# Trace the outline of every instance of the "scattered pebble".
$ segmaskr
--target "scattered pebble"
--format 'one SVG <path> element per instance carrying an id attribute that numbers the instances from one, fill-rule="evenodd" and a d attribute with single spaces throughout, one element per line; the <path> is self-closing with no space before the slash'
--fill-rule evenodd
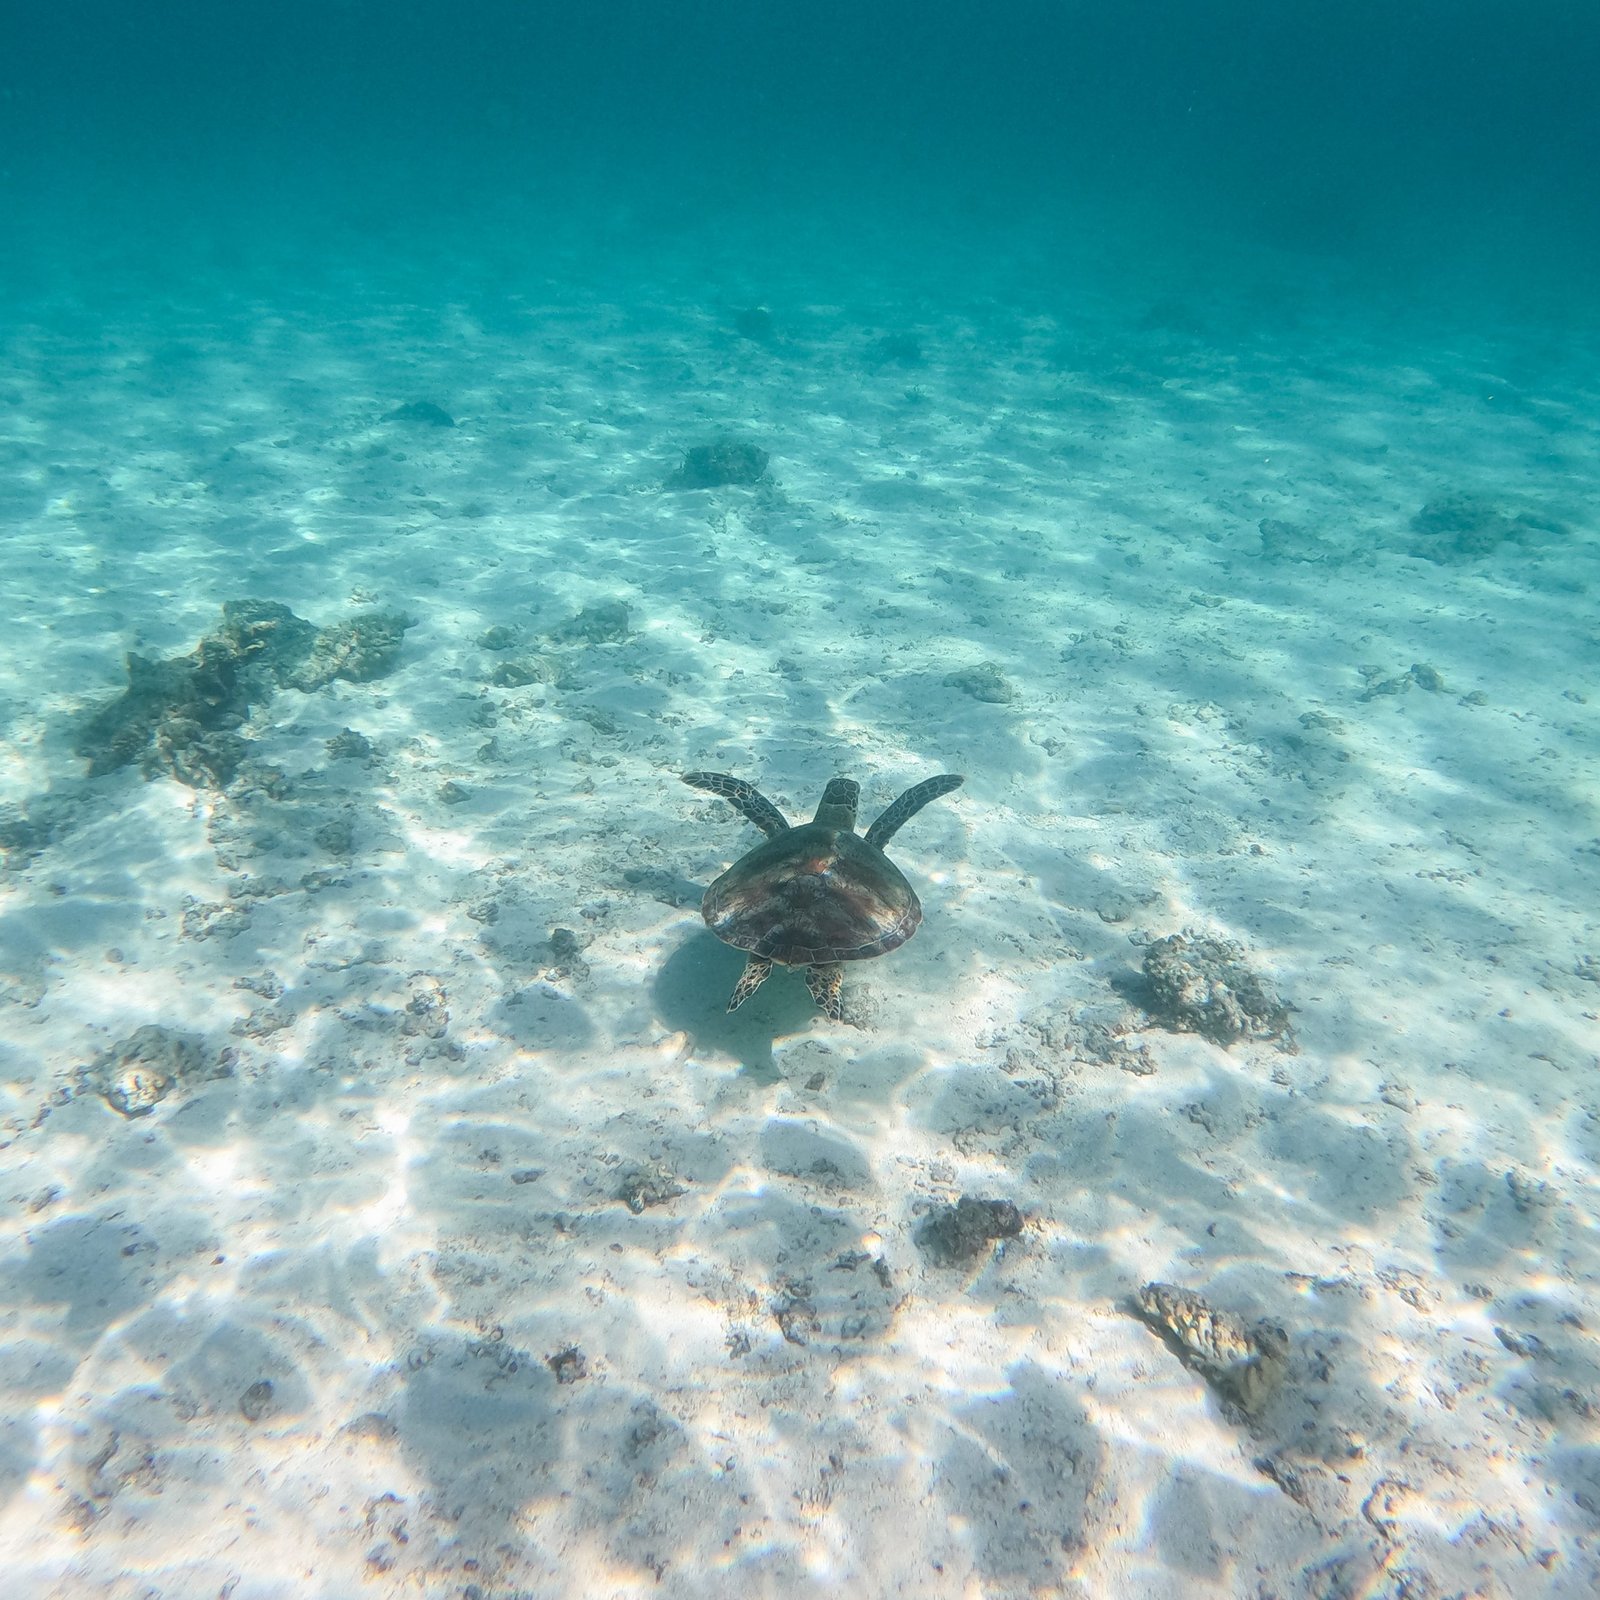
<path id="1" fill-rule="evenodd" d="M 686 1193 L 686 1187 L 672 1172 L 658 1165 L 630 1168 L 624 1173 L 617 1192 L 617 1197 L 624 1202 L 633 1214 L 638 1215 L 648 1208 L 663 1204 Z"/>
<path id="2" fill-rule="evenodd" d="M 391 1418 L 380 1412 L 370 1411 L 360 1415 L 344 1426 L 340 1432 L 348 1436 L 382 1442 L 394 1439 L 398 1434 L 398 1428 Z"/>
<path id="3" fill-rule="evenodd" d="M 250 1385 L 240 1396 L 239 1410 L 248 1422 L 255 1423 L 261 1421 L 275 1409 L 274 1399 L 275 1389 L 271 1380 L 262 1379 Z"/>
<path id="4" fill-rule="evenodd" d="M 368 738 L 356 730 L 347 727 L 325 741 L 325 749 L 331 759 L 366 759 L 374 754 L 375 748 Z"/>
<path id="5" fill-rule="evenodd" d="M 560 1385 L 570 1385 L 588 1377 L 586 1358 L 577 1346 L 569 1346 L 547 1357 L 546 1363 Z"/>

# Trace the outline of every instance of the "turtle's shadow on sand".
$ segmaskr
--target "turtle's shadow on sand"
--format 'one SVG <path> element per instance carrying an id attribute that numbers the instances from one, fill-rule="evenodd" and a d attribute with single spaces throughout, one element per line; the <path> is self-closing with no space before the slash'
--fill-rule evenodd
<path id="1" fill-rule="evenodd" d="M 745 1069 L 769 1081 L 778 1074 L 772 1050 L 775 1039 L 808 1031 L 818 1012 L 800 974 L 778 969 L 737 1012 L 726 1012 L 727 1001 L 743 969 L 745 956 L 703 931 L 691 935 L 662 965 L 651 991 L 656 1016 L 668 1029 L 687 1033 L 697 1054 L 718 1054 L 738 1060 Z"/>

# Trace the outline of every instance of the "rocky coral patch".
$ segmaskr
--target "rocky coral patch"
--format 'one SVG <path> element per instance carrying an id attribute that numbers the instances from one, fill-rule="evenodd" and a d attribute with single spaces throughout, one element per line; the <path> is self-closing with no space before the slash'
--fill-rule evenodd
<path id="1" fill-rule="evenodd" d="M 194 788 L 223 788 L 234 780 L 251 747 L 239 731 L 253 708 L 282 686 L 312 691 L 338 679 L 364 683 L 388 673 L 395 665 L 410 619 L 393 612 L 371 611 L 320 630 L 279 603 L 246 599 L 224 603 L 220 627 L 185 655 L 157 661 L 131 652 L 127 658 L 128 688 L 82 721 L 73 750 L 88 761 L 91 777 L 138 762 L 146 777 L 169 775 Z"/>

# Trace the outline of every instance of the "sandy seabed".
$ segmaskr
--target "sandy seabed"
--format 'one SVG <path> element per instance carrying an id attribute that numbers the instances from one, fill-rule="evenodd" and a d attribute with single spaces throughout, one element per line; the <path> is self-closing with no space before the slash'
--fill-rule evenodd
<path id="1" fill-rule="evenodd" d="M 1589 1596 L 1600 1586 L 1600 1078 L 1600 839 L 1596 339 L 1522 321 L 1357 313 L 1268 261 L 1218 287 L 1136 274 L 1047 293 L 971 245 L 907 285 L 863 256 L 823 282 L 780 260 L 677 246 L 599 274 L 574 246 L 488 291 L 453 295 L 443 266 L 202 293 L 45 294 L 12 310 L 0 394 L 6 875 L 0 881 L 0 1564 L 13 1597 L 577 1596 L 1258 1597 Z M 861 780 L 865 817 L 940 770 L 968 778 L 894 839 L 927 918 L 905 949 L 847 970 L 842 1024 L 780 972 L 736 1015 L 722 1011 L 741 962 L 700 924 L 702 887 L 760 835 L 677 775 L 701 767 L 747 776 L 797 819 L 836 772 Z M 259 698 L 233 782 L 195 786 L 135 764 L 87 777 L 73 730 L 124 686 L 124 654 L 183 655 L 241 598 L 276 600 L 321 627 L 376 606 L 413 620 L 392 671 Z M 1139 1000 L 1144 949 L 1182 932 L 1230 942 L 1291 1010 L 1288 1032 L 1225 1043 L 1157 1026 Z M 1248 1407 L 1132 1312 L 1152 1281 L 1284 1334 L 1280 1381 Z M 1023 1229 L 961 1256 L 928 1231 L 960 1196 L 1013 1202 Z M 683 452 L 730 435 L 771 455 L 756 484 L 679 488 Z"/>

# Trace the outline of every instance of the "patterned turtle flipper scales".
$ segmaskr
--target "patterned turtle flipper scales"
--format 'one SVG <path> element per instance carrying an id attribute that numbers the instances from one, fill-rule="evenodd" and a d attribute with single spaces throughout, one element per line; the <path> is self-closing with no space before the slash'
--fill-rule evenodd
<path id="1" fill-rule="evenodd" d="M 893 835 L 913 816 L 930 802 L 960 786 L 964 781 L 964 776 L 945 774 L 928 779 L 903 793 L 874 821 L 865 836 L 866 843 L 881 850 Z"/>
<path id="2" fill-rule="evenodd" d="M 806 969 L 805 980 L 812 997 L 825 1015 L 834 1020 L 842 1020 L 842 964 L 836 962 L 812 965 Z"/>
<path id="3" fill-rule="evenodd" d="M 788 830 L 789 824 L 777 807 L 749 783 L 728 774 L 696 771 L 682 775 L 682 781 L 689 785 L 714 794 L 729 801 L 752 823 L 771 838 Z"/>
<path id="4" fill-rule="evenodd" d="M 751 955 L 733 991 L 726 1008 L 730 1013 L 737 1009 L 755 992 L 770 973 L 773 963 L 765 958 Z"/>

